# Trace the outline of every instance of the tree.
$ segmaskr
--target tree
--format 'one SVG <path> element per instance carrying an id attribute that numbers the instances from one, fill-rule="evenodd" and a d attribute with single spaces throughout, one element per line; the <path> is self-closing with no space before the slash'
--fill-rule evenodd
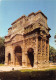
<path id="1" fill-rule="evenodd" d="M 2 37 L 0 37 L 0 63 L 4 63 L 5 59 L 5 51 L 4 40 L 6 40 Z"/>
<path id="2" fill-rule="evenodd" d="M 50 61 L 56 62 L 56 49 L 51 46 L 49 46 L 49 52 L 50 58 L 49 56 Z"/>

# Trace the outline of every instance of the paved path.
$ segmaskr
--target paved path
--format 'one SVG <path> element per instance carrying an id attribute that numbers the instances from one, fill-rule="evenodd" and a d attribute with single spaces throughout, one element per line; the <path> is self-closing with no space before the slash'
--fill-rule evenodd
<path id="1" fill-rule="evenodd" d="M 22 69 L 22 67 L 15 66 L 17 67 L 11 66 L 0 66 L 0 72 L 7 71 L 18 70 Z"/>
<path id="2" fill-rule="evenodd" d="M 7 71 L 5 72 L 10 71 L 23 69 L 33 69 L 31 68 L 24 68 L 17 66 L 0 66 L 0 72 Z"/>

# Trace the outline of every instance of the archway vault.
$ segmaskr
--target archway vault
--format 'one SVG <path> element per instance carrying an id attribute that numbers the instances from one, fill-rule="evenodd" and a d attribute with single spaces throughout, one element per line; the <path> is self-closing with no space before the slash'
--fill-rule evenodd
<path id="1" fill-rule="evenodd" d="M 29 66 L 33 67 L 34 65 L 34 49 L 32 48 L 28 48 L 27 53 L 28 58 L 27 61 L 27 66 L 28 66 L 31 67 Z"/>
<path id="2" fill-rule="evenodd" d="M 21 66 L 22 66 L 22 50 L 21 46 L 16 46 L 14 50 L 15 58 L 15 64 Z"/>
<path id="3" fill-rule="evenodd" d="M 8 64 L 11 64 L 11 53 L 8 53 Z"/>

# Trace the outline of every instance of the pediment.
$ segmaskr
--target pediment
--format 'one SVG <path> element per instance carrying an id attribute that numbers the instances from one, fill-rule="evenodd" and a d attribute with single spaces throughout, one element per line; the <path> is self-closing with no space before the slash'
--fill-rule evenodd
<path id="1" fill-rule="evenodd" d="M 22 41 L 23 39 L 23 35 L 19 34 L 14 35 L 11 39 L 12 43 L 19 42 L 17 41 Z"/>

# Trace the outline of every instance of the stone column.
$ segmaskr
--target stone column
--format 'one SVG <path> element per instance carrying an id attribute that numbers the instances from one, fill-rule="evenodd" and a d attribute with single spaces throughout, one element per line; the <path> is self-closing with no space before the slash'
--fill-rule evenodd
<path id="1" fill-rule="evenodd" d="M 49 65 L 49 40 L 47 40 L 46 43 L 46 61 L 48 67 Z"/>
<path id="2" fill-rule="evenodd" d="M 45 64 L 46 62 L 46 38 L 45 41 L 45 50 L 44 48 L 45 52 L 44 51 L 45 58 Z"/>
<path id="3" fill-rule="evenodd" d="M 24 51 L 24 54 L 22 62 L 22 67 L 27 67 L 27 60 L 28 58 L 27 51 Z"/>
<path id="4" fill-rule="evenodd" d="M 8 54 L 6 49 L 7 47 L 5 45 L 5 65 L 8 65 Z"/>
<path id="5" fill-rule="evenodd" d="M 25 50 L 25 39 L 23 40 L 23 44 L 22 55 L 22 67 L 26 67 L 26 57 L 25 53 L 26 55 Z"/>
<path id="6" fill-rule="evenodd" d="M 34 54 L 34 68 L 37 68 L 37 60 L 38 48 L 38 34 L 36 34 L 36 44 Z"/>
<path id="7" fill-rule="evenodd" d="M 47 60 L 49 63 L 49 39 L 48 42 L 48 52 L 47 56 L 48 56 Z"/>
<path id="8" fill-rule="evenodd" d="M 12 62 L 13 60 L 13 65 L 16 65 L 15 56 L 14 48 L 13 46 L 12 53 L 13 59 Z"/>
<path id="9" fill-rule="evenodd" d="M 6 54 L 5 59 L 5 65 L 8 65 L 8 56 Z"/>
<path id="10" fill-rule="evenodd" d="M 28 64 L 28 54 L 26 50 L 25 56 L 26 55 L 25 59 L 26 63 L 27 64 L 25 64 L 27 68 Z"/>
<path id="11" fill-rule="evenodd" d="M 14 54 L 13 59 L 13 65 L 16 65 L 15 58 L 15 53 L 12 54 Z"/>
<path id="12" fill-rule="evenodd" d="M 11 46 L 11 65 L 15 65 L 15 59 L 14 48 L 15 47 Z"/>
<path id="13" fill-rule="evenodd" d="M 41 65 L 42 63 L 42 59 L 43 61 L 42 54 L 42 37 L 41 40 Z"/>

